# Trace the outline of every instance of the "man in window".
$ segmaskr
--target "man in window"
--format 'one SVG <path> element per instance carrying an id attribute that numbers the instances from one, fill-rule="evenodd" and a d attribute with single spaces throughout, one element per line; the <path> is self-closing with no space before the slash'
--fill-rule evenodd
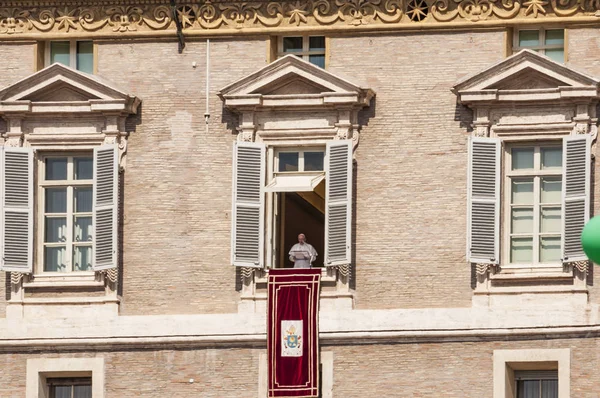
<path id="1" fill-rule="evenodd" d="M 310 268 L 312 263 L 316 258 L 318 254 L 311 244 L 306 243 L 306 236 L 302 233 L 298 235 L 298 243 L 296 244 L 290 249 L 289 256 L 290 261 L 294 262 L 294 268 Z"/>

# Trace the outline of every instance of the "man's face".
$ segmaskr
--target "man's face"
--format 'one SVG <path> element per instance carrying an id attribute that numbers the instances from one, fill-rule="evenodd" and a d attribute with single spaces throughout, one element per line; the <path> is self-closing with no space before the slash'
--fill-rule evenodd
<path id="1" fill-rule="evenodd" d="M 300 244 L 304 244 L 305 242 L 305 235 L 303 234 L 299 234 L 298 237 L 298 241 Z"/>

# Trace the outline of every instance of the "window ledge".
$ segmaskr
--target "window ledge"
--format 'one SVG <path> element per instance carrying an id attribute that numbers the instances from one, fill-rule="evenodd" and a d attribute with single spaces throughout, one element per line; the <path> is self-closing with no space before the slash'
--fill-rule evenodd
<path id="1" fill-rule="evenodd" d="M 23 283 L 23 288 L 27 289 L 36 288 L 65 288 L 72 287 L 76 288 L 85 287 L 103 287 L 104 283 L 103 278 L 97 279 L 95 272 L 77 272 L 79 273 L 67 274 L 39 274 L 33 276 L 33 280 Z"/>
<path id="2" fill-rule="evenodd" d="M 531 281 L 554 280 L 573 280 L 573 275 L 569 272 L 563 272 L 562 270 L 552 271 L 540 271 L 533 269 L 528 272 L 502 272 L 495 274 L 490 275 L 490 280 L 503 281 L 526 281 L 531 280 Z"/>
<path id="3" fill-rule="evenodd" d="M 321 282 L 330 282 L 335 283 L 337 279 L 335 274 L 333 275 L 328 275 L 328 269 L 326 268 L 322 268 L 321 277 Z M 265 275 L 265 277 L 260 277 L 256 278 L 256 283 L 267 283 L 268 281 L 268 268 L 267 271 Z"/>

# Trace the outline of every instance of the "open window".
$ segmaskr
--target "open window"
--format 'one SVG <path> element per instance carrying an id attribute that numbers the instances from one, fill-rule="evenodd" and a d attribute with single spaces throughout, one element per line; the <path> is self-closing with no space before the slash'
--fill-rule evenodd
<path id="1" fill-rule="evenodd" d="M 353 151 L 358 141 L 358 110 L 369 104 L 372 92 L 340 78 L 296 56 L 286 55 L 260 70 L 222 89 L 220 95 L 227 107 L 241 115 L 238 138 L 233 153 L 232 263 L 237 266 L 258 268 L 292 267 L 288 252 L 297 241 L 298 234 L 303 232 L 319 254 L 313 266 L 337 267 L 350 265 L 351 261 L 351 236 Z"/>
<path id="2" fill-rule="evenodd" d="M 319 255 L 312 266 L 329 266 L 350 263 L 352 176 L 352 140 L 329 141 L 324 147 L 304 147 L 300 149 L 281 148 L 275 147 L 269 152 L 275 155 L 268 160 L 265 144 L 237 142 L 234 149 L 234 191 L 232 261 L 235 265 L 255 267 L 293 267 L 288 258 L 288 251 L 297 241 L 298 234 L 304 233 Z M 265 236 L 272 246 L 272 253 L 266 253 Z M 272 170 L 266 171 L 266 163 L 274 166 Z"/>

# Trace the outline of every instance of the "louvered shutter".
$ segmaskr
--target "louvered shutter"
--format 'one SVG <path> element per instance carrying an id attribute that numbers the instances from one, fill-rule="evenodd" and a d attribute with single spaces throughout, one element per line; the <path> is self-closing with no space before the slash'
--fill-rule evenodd
<path id="1" fill-rule="evenodd" d="M 94 170 L 93 207 L 94 247 L 93 251 L 94 255 L 93 269 L 98 271 L 117 267 L 118 257 L 118 204 L 119 152 L 116 145 L 105 145 L 94 149 Z"/>
<path id="2" fill-rule="evenodd" d="M 5 147 L 2 153 L 2 202 L 3 206 L 2 213 L 2 256 L 1 269 L 5 271 L 11 271 L 27 273 L 31 273 L 33 269 L 33 149 L 23 147 L 15 148 Z"/>
<path id="3" fill-rule="evenodd" d="M 499 139 L 479 137 L 470 137 L 468 188 L 468 216 L 467 261 L 475 263 L 499 264 L 499 223 L 500 189 L 500 150 L 501 144 Z"/>
<path id="4" fill-rule="evenodd" d="M 566 137 L 563 140 L 563 176 L 562 233 L 563 262 L 569 262 L 587 260 L 586 256 L 581 245 L 581 234 L 585 224 L 589 220 L 590 194 L 590 138 L 589 135 Z"/>
<path id="5" fill-rule="evenodd" d="M 329 141 L 326 150 L 326 203 L 325 226 L 325 266 L 333 266 L 351 264 L 351 230 L 352 208 L 352 140 Z"/>
<path id="6" fill-rule="evenodd" d="M 245 142 L 238 142 L 234 145 L 233 170 L 232 246 L 232 264 L 236 266 L 253 267 L 264 267 L 264 199 L 265 171 L 265 146 L 259 143 Z"/>

